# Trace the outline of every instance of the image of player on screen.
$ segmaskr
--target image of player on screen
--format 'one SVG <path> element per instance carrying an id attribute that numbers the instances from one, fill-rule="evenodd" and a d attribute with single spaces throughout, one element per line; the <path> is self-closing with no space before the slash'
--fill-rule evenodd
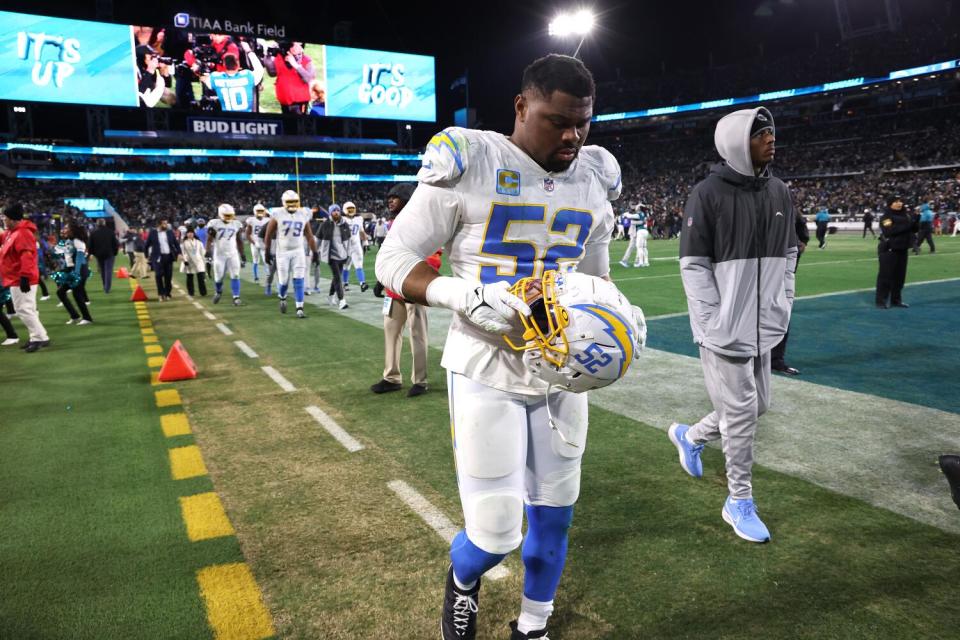
<path id="1" fill-rule="evenodd" d="M 263 62 L 268 74 L 276 79 L 275 86 L 276 99 L 283 113 L 294 114 L 305 114 L 310 111 L 312 99 L 310 84 L 316 80 L 317 74 L 311 57 L 305 53 L 303 43 L 295 41 L 279 41 L 275 46 L 267 47 Z"/>
<path id="2" fill-rule="evenodd" d="M 167 104 L 171 104 L 174 100 L 172 92 L 168 90 L 167 84 L 170 80 L 169 66 L 163 62 L 157 51 L 149 45 L 138 45 L 135 50 L 137 71 L 137 81 L 140 106 L 155 107 L 163 100 Z"/>
<path id="3" fill-rule="evenodd" d="M 211 90 L 216 94 L 221 111 L 240 112 L 256 112 L 258 104 L 258 94 L 257 87 L 261 84 L 265 69 L 246 41 L 241 41 L 240 46 L 250 66 L 250 69 L 241 68 L 239 59 L 232 53 L 225 53 L 222 58 L 224 71 L 215 71 L 201 75 L 200 79 L 206 90 Z"/>

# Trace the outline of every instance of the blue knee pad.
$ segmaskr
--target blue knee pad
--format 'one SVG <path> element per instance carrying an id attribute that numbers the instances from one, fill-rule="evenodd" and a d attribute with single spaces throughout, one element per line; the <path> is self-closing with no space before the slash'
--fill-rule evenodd
<path id="1" fill-rule="evenodd" d="M 450 555 L 455 575 L 462 583 L 467 584 L 475 582 L 488 570 L 500 563 L 506 554 L 491 554 L 481 549 L 472 543 L 467 536 L 465 531 L 461 530 L 456 536 L 451 544 Z"/>
<path id="2" fill-rule="evenodd" d="M 282 284 L 280 284 L 278 289 L 280 298 L 286 298 L 289 286 L 286 281 Z"/>
<path id="3" fill-rule="evenodd" d="M 304 301 L 304 278 L 293 278 L 294 297 L 296 302 L 301 303 Z"/>
<path id="4" fill-rule="evenodd" d="M 356 268 L 355 271 L 359 282 L 361 283 L 365 283 L 365 278 L 364 269 L 362 268 Z"/>
<path id="5" fill-rule="evenodd" d="M 223 285 L 222 280 L 220 281 L 215 281 L 215 290 L 217 293 L 221 293 Z"/>
<path id="6" fill-rule="evenodd" d="M 240 293 L 240 278 L 231 278 L 231 289 L 233 297 L 239 297 Z"/>
<path id="7" fill-rule="evenodd" d="M 528 525 L 527 532 L 522 548 L 522 559 L 525 566 L 524 595 L 529 599 L 541 602 L 553 601 L 563 571 L 568 545 L 567 532 L 572 522 L 573 506 L 563 507 L 533 506 L 526 505 L 526 512 Z"/>

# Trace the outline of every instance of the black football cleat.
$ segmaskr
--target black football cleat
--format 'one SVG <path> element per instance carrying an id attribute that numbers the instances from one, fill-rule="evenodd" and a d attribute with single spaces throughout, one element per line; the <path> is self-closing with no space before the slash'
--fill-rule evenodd
<path id="1" fill-rule="evenodd" d="M 367 291 L 369 289 L 369 285 L 368 285 L 364 282 L 360 284 L 360 291 L 363 292 Z"/>
<path id="2" fill-rule="evenodd" d="M 476 624 L 478 609 L 478 600 L 480 581 L 468 592 L 461 591 L 456 585 L 453 576 L 452 564 L 447 575 L 445 594 L 441 620 L 441 640 L 473 640 L 476 636 Z"/>
<path id="3" fill-rule="evenodd" d="M 517 621 L 515 620 L 510 622 L 511 633 L 510 640 L 549 640 L 546 629 L 543 629 L 526 633 L 520 632 L 517 628 Z"/>
<path id="4" fill-rule="evenodd" d="M 214 304 L 218 304 L 222 296 L 222 292 L 216 292 L 212 299 L 212 303 Z"/>
<path id="5" fill-rule="evenodd" d="M 280 301 L 280 313 L 285 314 L 287 310 L 287 301 L 285 298 L 281 298 Z"/>
<path id="6" fill-rule="evenodd" d="M 960 508 L 960 455 L 941 455 L 939 458 L 939 464 L 950 485 L 952 498 L 956 505 Z"/>

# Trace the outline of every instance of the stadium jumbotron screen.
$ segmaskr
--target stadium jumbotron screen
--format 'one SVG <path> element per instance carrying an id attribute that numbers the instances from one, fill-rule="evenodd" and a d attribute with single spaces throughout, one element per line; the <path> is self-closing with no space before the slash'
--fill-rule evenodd
<path id="1" fill-rule="evenodd" d="M 0 78 L 0 99 L 148 108 L 177 108 L 203 112 L 225 112 L 308 115 L 432 122 L 436 120 L 435 62 L 432 56 L 339 47 L 295 41 L 212 33 L 162 26 L 134 26 L 6 12 L 0 14 Z"/>

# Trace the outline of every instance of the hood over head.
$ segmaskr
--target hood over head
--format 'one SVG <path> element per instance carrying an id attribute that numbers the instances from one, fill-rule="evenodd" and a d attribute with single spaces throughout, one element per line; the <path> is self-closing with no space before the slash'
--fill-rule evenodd
<path id="1" fill-rule="evenodd" d="M 767 128 L 774 130 L 774 122 L 772 114 L 764 107 L 759 107 L 752 109 L 746 109 L 733 112 L 721 118 L 716 127 L 714 139 L 716 148 L 719 154 L 733 170 L 742 175 L 753 177 L 755 174 L 750 152 L 750 139 L 752 134 Z"/>

